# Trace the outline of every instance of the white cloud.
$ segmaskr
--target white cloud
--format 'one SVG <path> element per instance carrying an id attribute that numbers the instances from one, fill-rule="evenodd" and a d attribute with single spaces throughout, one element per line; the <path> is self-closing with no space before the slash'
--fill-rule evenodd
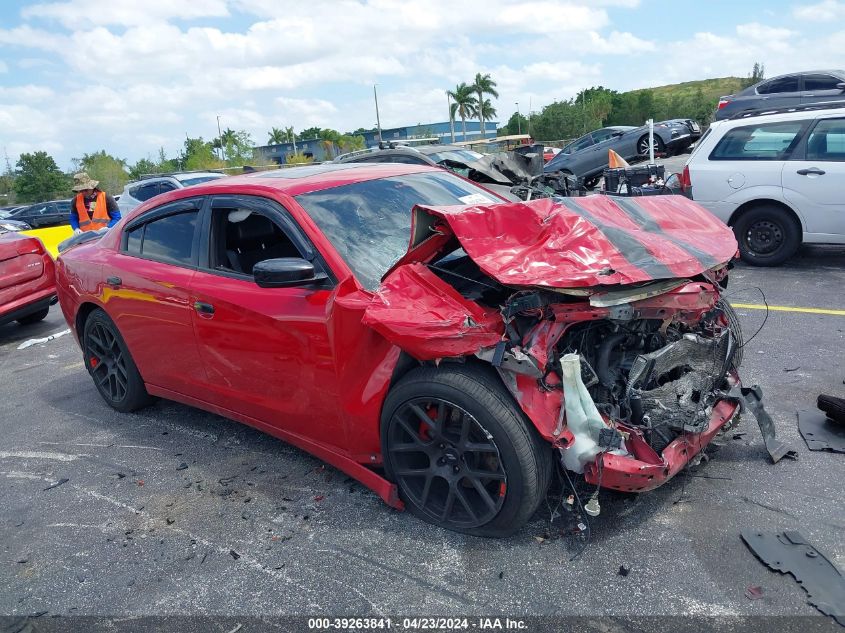
<path id="1" fill-rule="evenodd" d="M 35 4 L 24 8 L 21 13 L 25 19 L 36 18 L 43 18 L 56 20 L 69 29 L 77 29 L 95 25 L 114 25 L 131 26 L 143 21 L 147 23 L 172 19 L 182 19 L 186 20 L 207 17 L 224 17 L 229 15 L 225 0 L 191 0 L 187 2 L 178 2 L 174 0 L 145 0 L 140 4 L 135 0 L 76 0 L 69 2 L 52 2 Z"/>
<path id="2" fill-rule="evenodd" d="M 845 3 L 835 0 L 824 0 L 816 4 L 799 6 L 794 7 L 792 13 L 796 19 L 815 22 L 831 22 L 836 20 L 845 18 Z"/>
<path id="3" fill-rule="evenodd" d="M 8 72 L 8 65 L 0 59 L 0 73 L 4 73 Z"/>

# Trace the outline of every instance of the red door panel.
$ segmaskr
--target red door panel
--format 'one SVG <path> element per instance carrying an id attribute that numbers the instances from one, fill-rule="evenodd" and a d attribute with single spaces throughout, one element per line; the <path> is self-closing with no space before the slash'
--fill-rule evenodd
<path id="1" fill-rule="evenodd" d="M 208 399 L 219 406 L 236 411 L 282 429 L 339 447 L 345 446 L 346 440 L 339 412 L 335 365 L 327 329 L 327 304 L 332 291 L 301 288 L 261 288 L 252 281 L 198 271 L 192 280 L 192 300 L 213 306 L 214 314 L 194 312 L 193 316 L 199 350 L 208 375 L 209 391 Z"/>
<path id="2" fill-rule="evenodd" d="M 107 312 L 115 321 L 145 382 L 160 386 L 204 400 L 206 377 L 197 348 L 192 324 L 193 304 L 189 297 L 188 288 L 195 272 L 191 269 L 117 253 L 103 265 L 103 278 L 119 277 L 120 286 L 104 286 L 102 296 Z"/>

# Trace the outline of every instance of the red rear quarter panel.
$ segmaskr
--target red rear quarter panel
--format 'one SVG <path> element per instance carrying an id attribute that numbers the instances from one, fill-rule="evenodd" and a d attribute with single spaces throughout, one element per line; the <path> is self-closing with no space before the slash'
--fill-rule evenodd
<path id="1" fill-rule="evenodd" d="M 7 314 L 55 294 L 56 290 L 54 262 L 37 238 L 13 233 L 0 234 L 0 316 Z"/>

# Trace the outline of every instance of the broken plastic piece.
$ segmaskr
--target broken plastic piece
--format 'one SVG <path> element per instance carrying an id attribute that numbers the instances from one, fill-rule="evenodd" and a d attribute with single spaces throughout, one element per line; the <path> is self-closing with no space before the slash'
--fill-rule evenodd
<path id="1" fill-rule="evenodd" d="M 759 599 L 763 597 L 763 592 L 762 587 L 758 586 L 749 586 L 745 592 L 745 596 L 750 600 L 755 600 Z"/>
<path id="2" fill-rule="evenodd" d="M 810 451 L 826 450 L 836 452 L 845 453 L 845 425 L 837 423 L 827 417 L 821 411 L 798 411 L 798 428 Z"/>
<path id="3" fill-rule="evenodd" d="M 781 458 L 786 457 L 797 460 L 797 451 L 777 438 L 773 420 L 765 410 L 762 403 L 762 389 L 756 385 L 750 388 L 735 386 L 727 393 L 725 399 L 739 404 L 741 412 L 750 411 L 758 422 L 766 448 L 769 453 L 773 463 L 777 463 Z"/>
<path id="4" fill-rule="evenodd" d="M 808 594 L 808 602 L 826 615 L 833 617 L 840 625 L 845 626 L 845 577 L 831 562 L 797 532 L 788 530 L 780 533 L 765 533 L 754 530 L 746 530 L 741 533 L 742 540 L 762 562 L 771 569 L 783 573 L 790 573 Z"/>

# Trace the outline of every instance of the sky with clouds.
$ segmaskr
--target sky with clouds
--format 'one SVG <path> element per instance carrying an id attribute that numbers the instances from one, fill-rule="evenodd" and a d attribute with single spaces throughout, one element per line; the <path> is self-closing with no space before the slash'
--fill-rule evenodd
<path id="1" fill-rule="evenodd" d="M 209 139 L 217 135 L 217 115 L 224 127 L 247 130 L 258 144 L 266 143 L 269 127 L 331 127 L 343 132 L 376 125 L 371 87 L 377 83 L 382 127 L 448 120 L 445 91 L 481 72 L 492 74 L 501 96 L 494 103 L 503 122 L 519 107 L 522 113 L 574 95 L 582 88 L 597 85 L 624 90 L 706 78 L 748 74 L 755 60 L 765 64 L 767 77 L 790 71 L 845 67 L 845 0 L 823 0 L 803 3 L 778 0 L 687 0 L 465 0 L 459 3 L 447 0 L 95 0 L 32 1 L 0 0 L 0 146 L 14 163 L 20 153 L 45 149 L 63 169 L 70 169 L 72 158 L 103 149 L 130 162 L 157 154 L 159 146 L 174 157 L 187 135 Z"/>

